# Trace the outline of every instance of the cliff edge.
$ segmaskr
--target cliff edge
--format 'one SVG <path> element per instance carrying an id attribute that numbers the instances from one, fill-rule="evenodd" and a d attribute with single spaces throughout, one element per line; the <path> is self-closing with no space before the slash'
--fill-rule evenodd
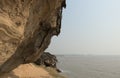
<path id="1" fill-rule="evenodd" d="M 9 72 L 18 67 L 19 65 L 33 62 L 37 60 L 48 46 L 49 46 L 51 38 L 55 35 L 59 35 L 61 26 L 62 11 L 63 7 L 66 7 L 65 2 L 65 0 L 0 0 L 0 60 L 0 76 L 4 75 L 4 74 Z"/>

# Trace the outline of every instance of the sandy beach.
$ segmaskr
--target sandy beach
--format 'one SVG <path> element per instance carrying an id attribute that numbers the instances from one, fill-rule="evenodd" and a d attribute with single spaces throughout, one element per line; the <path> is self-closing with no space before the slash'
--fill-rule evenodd
<path id="1" fill-rule="evenodd" d="M 21 65 L 15 69 L 11 72 L 7 74 L 3 77 L 1 78 L 54 78 L 49 74 L 50 73 L 46 71 L 43 67 L 37 66 L 33 64 L 29 63 L 31 64 L 27 64 Z"/>

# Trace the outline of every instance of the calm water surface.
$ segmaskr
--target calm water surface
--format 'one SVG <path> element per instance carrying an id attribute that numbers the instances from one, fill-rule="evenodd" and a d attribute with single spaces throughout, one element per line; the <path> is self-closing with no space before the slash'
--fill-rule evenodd
<path id="1" fill-rule="evenodd" d="M 71 56 L 66 55 L 68 56 L 57 56 L 57 57 L 59 60 L 58 67 L 63 70 L 63 73 L 69 78 L 120 78 L 120 56 L 111 56 L 103 55 L 105 56 L 99 55 L 87 55 L 73 56 L 69 55 Z"/>

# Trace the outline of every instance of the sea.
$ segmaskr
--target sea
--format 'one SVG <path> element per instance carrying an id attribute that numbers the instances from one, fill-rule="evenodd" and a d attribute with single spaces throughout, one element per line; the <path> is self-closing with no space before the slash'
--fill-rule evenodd
<path id="1" fill-rule="evenodd" d="M 62 73 L 62 75 L 66 76 L 68 78 L 120 78 L 120 55 L 58 55 L 57 57 L 59 61 L 58 64 L 58 68 L 61 69 Z"/>

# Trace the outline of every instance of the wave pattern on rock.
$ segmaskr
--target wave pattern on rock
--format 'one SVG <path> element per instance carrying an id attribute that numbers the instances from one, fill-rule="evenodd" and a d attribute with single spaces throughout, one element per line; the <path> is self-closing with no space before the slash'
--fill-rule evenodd
<path id="1" fill-rule="evenodd" d="M 39 58 L 44 51 L 48 46 L 53 35 L 59 35 L 61 26 L 62 8 L 65 7 L 65 0 L 0 0 L 0 59 L 1 57 L 0 64 L 1 62 L 0 71 L 0 75 L 1 75 L 10 71 L 14 69 L 21 64 L 23 64 L 33 62 Z"/>

